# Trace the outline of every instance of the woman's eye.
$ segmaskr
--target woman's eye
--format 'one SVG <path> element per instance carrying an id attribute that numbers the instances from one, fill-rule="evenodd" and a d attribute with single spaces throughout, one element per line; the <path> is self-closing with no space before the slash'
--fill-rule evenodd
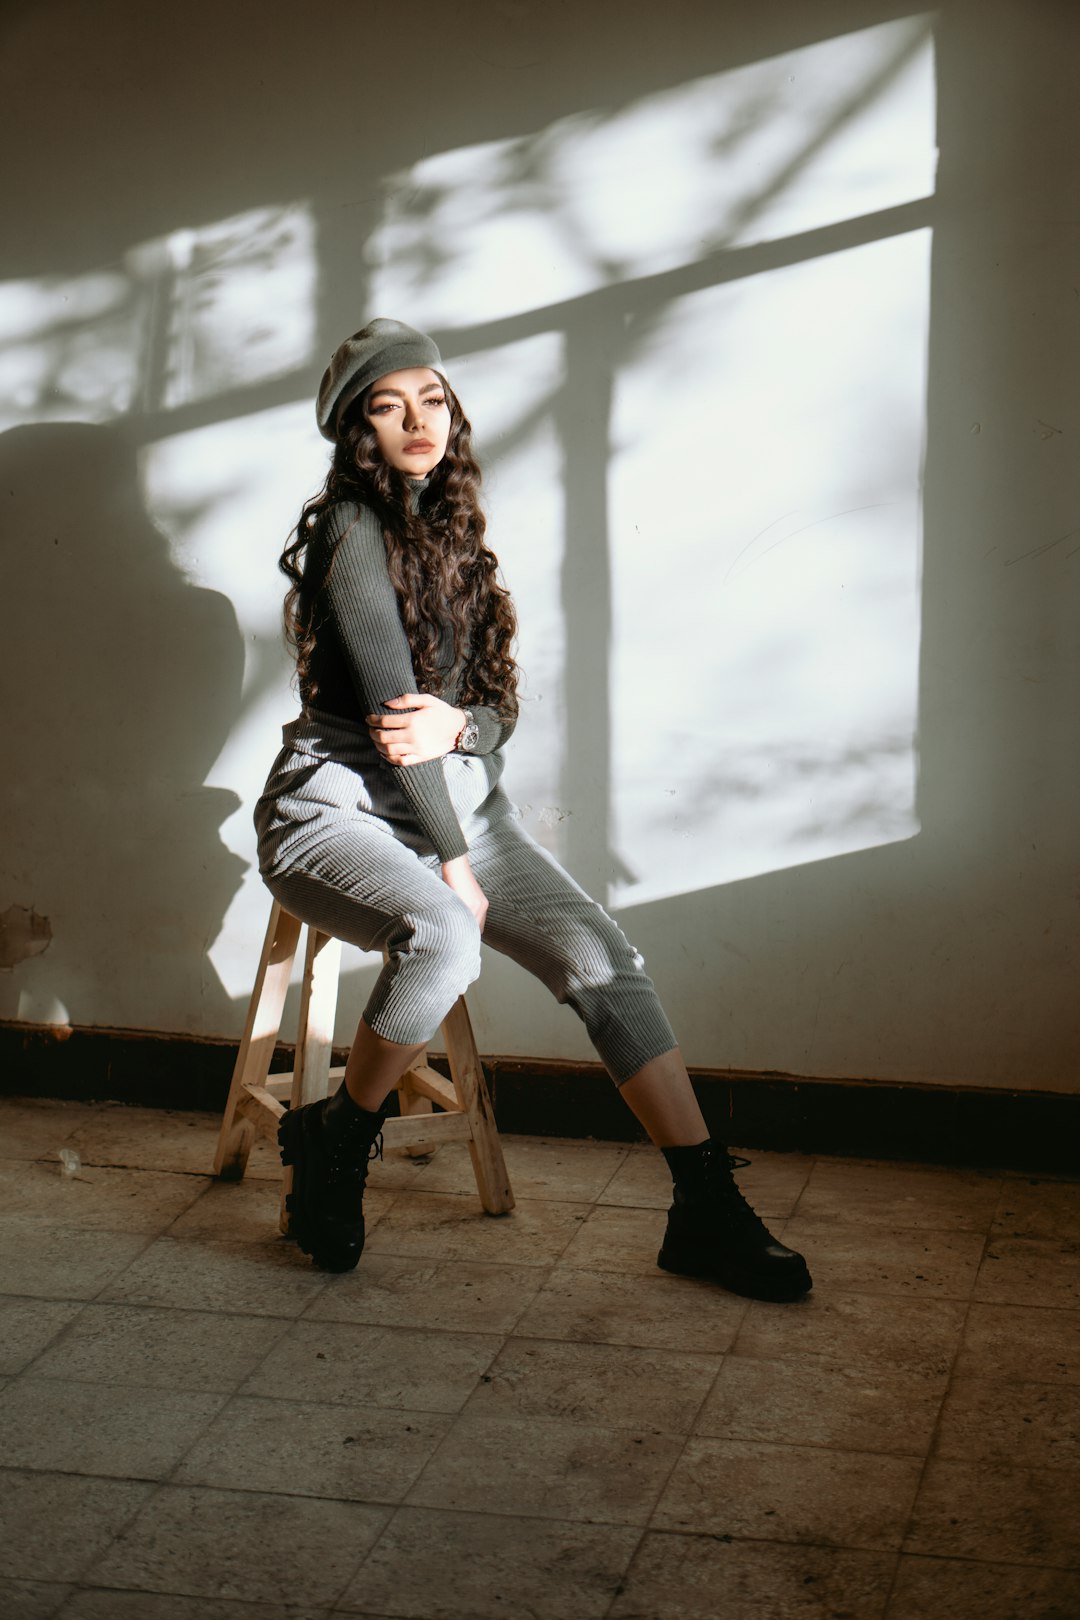
<path id="1" fill-rule="evenodd" d="M 423 403 L 429 406 L 443 406 L 447 403 L 444 396 L 431 396 L 425 399 Z"/>
<path id="2" fill-rule="evenodd" d="M 383 415 L 397 408 L 393 404 L 387 403 L 371 407 L 370 415 Z"/>

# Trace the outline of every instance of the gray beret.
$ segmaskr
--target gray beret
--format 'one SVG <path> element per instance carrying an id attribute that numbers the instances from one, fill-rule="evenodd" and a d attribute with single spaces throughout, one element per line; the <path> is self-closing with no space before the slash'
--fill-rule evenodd
<path id="1" fill-rule="evenodd" d="M 334 440 L 339 416 L 371 383 L 394 371 L 417 367 L 431 368 L 443 373 L 443 363 L 437 347 L 431 338 L 404 323 L 389 318 L 375 318 L 336 348 L 322 379 L 317 400 L 317 422 L 323 437 Z"/>

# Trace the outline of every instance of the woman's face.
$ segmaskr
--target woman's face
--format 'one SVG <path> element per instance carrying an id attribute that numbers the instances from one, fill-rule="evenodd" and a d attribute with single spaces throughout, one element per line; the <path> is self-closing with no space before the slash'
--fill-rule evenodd
<path id="1" fill-rule="evenodd" d="M 379 451 L 386 462 L 409 477 L 422 478 L 432 471 L 445 456 L 451 423 L 451 414 L 445 386 L 435 371 L 427 368 L 410 368 L 391 373 L 379 379 L 370 392 L 365 413 L 376 435 Z"/>

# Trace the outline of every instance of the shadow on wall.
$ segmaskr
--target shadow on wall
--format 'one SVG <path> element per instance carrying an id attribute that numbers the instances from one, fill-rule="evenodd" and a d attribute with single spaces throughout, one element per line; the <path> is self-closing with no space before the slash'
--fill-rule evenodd
<path id="1" fill-rule="evenodd" d="M 243 650 L 232 605 L 220 594 L 190 586 L 170 561 L 166 541 L 144 510 L 133 447 L 119 428 L 61 423 L 20 427 L 0 436 L 0 487 L 4 492 L 3 570 L 8 602 L 4 638 L 11 693 L 5 720 L 8 735 L 5 822 L 21 864 L 4 874 L 7 897 L 48 919 L 53 941 L 43 957 L 0 983 L 0 1016 L 61 1022 L 71 1002 L 95 1006 L 97 987 L 108 984 L 141 1023 L 164 980 L 226 1015 L 231 1004 L 206 956 L 245 867 L 221 842 L 219 827 L 240 803 L 235 793 L 203 785 L 239 708 Z M 141 962 L 156 984 L 132 983 Z"/>
<path id="2" fill-rule="evenodd" d="M 237 1030 L 267 906 L 256 884 L 234 909 L 215 956 L 237 999 L 230 1003 L 205 956 L 244 863 L 223 850 L 219 829 L 235 800 L 199 786 L 229 733 L 228 779 L 254 798 L 291 702 L 277 655 L 280 590 L 267 544 L 293 512 L 314 450 L 309 403 L 327 354 L 363 311 L 400 314 L 436 330 L 479 426 L 498 507 L 495 543 L 524 611 L 532 708 L 507 777 L 579 880 L 611 889 L 697 1062 L 998 1084 L 1075 1084 L 1075 605 L 1074 365 L 1061 333 L 1076 310 L 1062 182 L 1076 167 L 1070 44 L 1076 13 L 1064 0 L 945 0 L 933 17 L 883 0 L 768 0 L 756 9 L 631 3 L 614 30 L 593 10 L 478 0 L 425 51 L 406 38 L 430 19 L 387 25 L 410 59 L 410 118 L 395 74 L 368 79 L 355 106 L 327 94 L 328 57 L 365 72 L 367 17 L 271 4 L 257 46 L 240 11 L 203 4 L 130 29 L 128 0 L 90 10 L 60 1 L 6 16 L 11 217 L 4 260 L 17 329 L 4 375 L 24 377 L 24 412 L 128 414 L 124 433 L 141 436 L 150 503 L 181 554 L 213 559 L 212 584 L 236 603 L 255 673 L 239 708 L 240 639 L 226 597 L 182 585 L 140 500 L 128 444 L 111 430 L 36 427 L 0 440 L 12 505 L 13 658 L 23 697 L 12 754 L 35 762 L 14 789 L 28 830 L 7 896 L 50 917 L 55 942 L 0 985 L 26 984 L 25 1017 L 53 1022 L 63 995 L 139 1028 Z M 876 194 L 905 151 L 907 117 L 858 125 L 932 25 L 942 183 Z M 657 405 L 670 356 L 702 352 L 700 410 L 722 453 L 673 493 Z M 491 962 L 477 1000 L 487 1050 L 555 1051 L 550 1003 Z M 915 285 L 902 246 L 934 225 L 928 388 L 897 395 L 925 323 L 885 322 L 893 289 Z M 730 726 L 713 729 L 710 765 L 670 729 L 668 692 L 722 693 Z M 887 661 L 903 682 L 904 720 L 847 727 Z M 834 37 L 893 23 L 890 46 L 863 81 L 835 57 Z M 42 126 L 25 64 L 46 50 L 59 96 Z M 826 527 L 853 512 L 899 511 L 896 529 Z M 850 604 L 856 575 L 867 588 L 843 619 L 824 616 L 820 588 Z M 668 845 L 674 879 L 643 890 Z M 815 63 L 779 60 L 802 45 L 826 47 Z M 927 160 L 933 131 L 921 118 L 913 157 Z M 925 505 L 916 499 L 925 403 Z M 662 221 L 681 228 L 658 260 Z M 63 956 L 72 931 L 88 960 Z"/>

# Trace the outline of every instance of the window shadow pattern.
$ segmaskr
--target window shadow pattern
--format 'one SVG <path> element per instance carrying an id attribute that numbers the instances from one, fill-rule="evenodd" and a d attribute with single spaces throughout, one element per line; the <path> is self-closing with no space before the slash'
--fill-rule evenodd
<path id="1" fill-rule="evenodd" d="M 590 806 L 557 822 L 569 864 L 596 887 L 625 880 L 611 825 L 613 579 L 606 461 L 616 453 L 616 380 L 648 347 L 673 302 L 934 227 L 919 734 L 918 838 L 630 907 L 622 917 L 660 981 L 692 1061 L 813 1073 L 1005 1083 L 1027 1071 L 1049 1084 L 1066 1084 L 1076 1044 L 1059 947 L 1036 941 L 1036 915 L 1067 939 L 1059 851 L 1042 864 L 1019 833 L 1032 806 L 1022 781 L 1034 771 L 1045 804 L 1063 804 L 1077 750 L 1047 751 L 1061 708 L 1035 706 L 1045 683 L 1060 677 L 1060 632 L 1074 514 L 1038 483 L 1056 440 L 1038 438 L 985 474 L 970 458 L 984 448 L 963 411 L 963 378 L 977 376 L 979 398 L 1002 402 L 1022 395 L 1033 419 L 1055 423 L 1061 412 L 1035 396 L 1053 361 L 1023 352 L 1016 319 L 1033 272 L 1023 253 L 1051 218 L 1055 187 L 1039 154 L 1053 149 L 1064 172 L 1064 8 L 1048 4 L 1022 19 L 1014 7 L 947 0 L 935 25 L 944 183 L 937 194 L 824 221 L 783 217 L 782 202 L 829 132 L 822 118 L 721 234 L 700 233 L 676 263 L 642 263 L 640 241 L 600 240 L 588 272 L 564 297 L 499 307 L 474 284 L 472 306 L 427 308 L 415 288 L 445 283 L 452 240 L 423 226 L 439 219 L 439 194 L 407 180 L 429 152 L 502 142 L 520 202 L 553 214 L 570 256 L 580 250 L 582 220 L 564 209 L 565 191 L 523 129 L 617 125 L 618 113 L 706 74 L 887 21 L 905 23 L 905 45 L 862 84 L 869 99 L 879 96 L 931 25 L 892 6 L 762 7 L 736 29 L 720 16 L 693 43 L 635 10 L 638 38 L 613 38 L 602 68 L 572 52 L 557 72 L 528 74 L 543 37 L 537 18 L 484 42 L 485 96 L 446 91 L 474 44 L 450 42 L 437 64 L 418 64 L 417 95 L 438 95 L 438 128 L 404 132 L 382 186 L 371 177 L 369 133 L 335 159 L 326 129 L 281 141 L 259 161 L 197 178 L 176 164 L 146 212 L 171 232 L 178 220 L 245 218 L 252 208 L 308 211 L 315 311 L 305 339 L 274 349 L 278 369 L 245 376 L 241 366 L 166 402 L 163 365 L 151 363 L 98 408 L 100 420 L 125 412 L 130 441 L 147 445 L 306 404 L 331 345 L 394 286 L 380 279 L 379 236 L 389 214 L 407 214 L 424 249 L 414 258 L 406 314 L 436 326 L 448 357 L 469 362 L 558 334 L 564 362 L 502 444 L 492 435 L 496 479 L 545 422 L 554 423 L 567 502 L 559 594 L 566 618 L 566 734 L 557 804 Z M 178 53 L 191 98 L 228 80 L 230 113 L 248 129 L 264 128 L 239 38 L 223 23 L 215 56 Z M 284 697 L 284 666 L 259 644 L 229 722 L 231 734 Z M 299 101 L 317 108 L 325 88 L 283 15 L 280 37 L 267 49 L 270 74 L 297 76 Z M 777 100 L 748 96 L 712 149 L 719 169 L 777 120 Z M 573 1036 L 559 1048 L 545 1006 L 515 988 L 515 1049 L 576 1056 Z M 1001 705 L 1001 664 L 983 644 L 995 615 L 1026 650 L 1031 684 Z M 116 255 L 69 252 L 59 239 L 36 259 L 20 240 L 20 276 L 63 270 L 81 278 Z M 971 573 L 983 525 L 998 534 L 1001 505 L 1016 517 L 1007 571 Z M 228 912 L 237 963 L 250 963 L 260 906 Z M 713 795 L 742 791 L 729 775 L 703 781 L 689 824 L 704 827 Z M 167 135 L 131 157 L 134 181 L 161 173 Z M 794 774 L 845 768 L 853 744 L 838 738 L 834 757 L 795 759 Z M 859 95 L 850 85 L 833 110 L 841 120 L 857 116 Z M 1008 958 L 1031 948 L 1010 1002 Z M 113 317 L 90 307 L 84 322 L 100 335 Z M 122 248 L 153 233 L 118 228 Z M 906 737 L 884 736 L 884 752 L 903 753 Z M 263 567 L 281 536 L 260 537 Z M 1005 1002 L 985 1016 L 988 983 Z M 48 315 L 28 340 L 45 348 Z M 480 997 L 480 1022 L 503 1031 Z M 497 972 L 491 977 L 491 1007 L 503 997 Z M 1037 326 L 1044 344 L 1052 322 L 1042 309 Z"/>

